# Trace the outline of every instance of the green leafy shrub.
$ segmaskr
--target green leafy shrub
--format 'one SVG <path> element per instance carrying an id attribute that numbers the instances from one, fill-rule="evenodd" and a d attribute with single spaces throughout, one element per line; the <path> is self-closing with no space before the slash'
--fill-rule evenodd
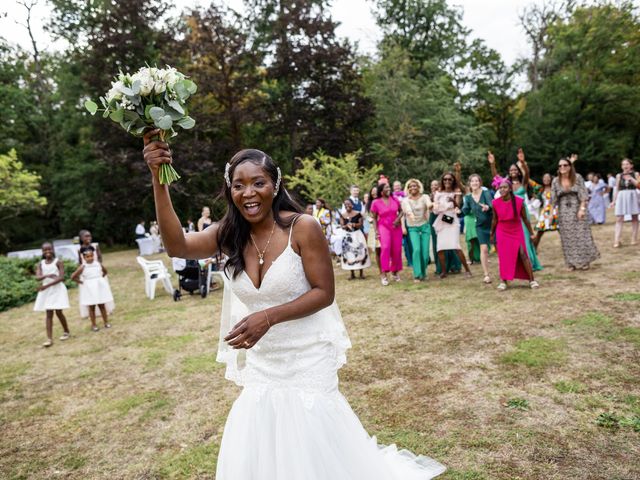
<path id="1" fill-rule="evenodd" d="M 2 287 L 0 290 L 0 312 L 16 307 L 35 300 L 39 283 L 35 278 L 35 271 L 39 259 L 35 258 L 27 259 L 17 259 L 4 257 L 0 257 L 0 284 Z M 68 289 L 74 287 L 75 283 L 70 281 L 70 276 L 76 268 L 76 264 L 68 260 L 63 260 L 65 275 L 65 283 Z"/>

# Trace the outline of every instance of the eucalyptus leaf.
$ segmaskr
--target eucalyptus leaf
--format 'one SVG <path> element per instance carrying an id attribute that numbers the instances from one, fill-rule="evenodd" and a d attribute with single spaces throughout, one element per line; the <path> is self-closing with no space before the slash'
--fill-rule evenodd
<path id="1" fill-rule="evenodd" d="M 125 95 L 129 97 L 133 97 L 135 94 L 132 89 L 124 86 L 122 86 L 121 88 L 120 86 L 120 91 Z"/>
<path id="2" fill-rule="evenodd" d="M 138 95 L 140 93 L 141 83 L 139 80 L 135 80 L 137 81 L 133 82 L 131 89 L 134 95 Z"/>
<path id="3" fill-rule="evenodd" d="M 170 116 L 169 115 L 165 115 L 165 116 L 154 122 L 157 127 L 164 130 L 168 130 L 172 128 L 173 122 Z"/>
<path id="4" fill-rule="evenodd" d="M 121 122 L 124 118 L 124 109 L 119 109 L 109 114 L 109 118 L 115 122 Z"/>
<path id="5" fill-rule="evenodd" d="M 90 100 L 86 100 L 84 103 L 84 107 L 85 107 L 87 111 L 93 115 L 97 112 L 98 106 L 96 103 Z"/>
<path id="6" fill-rule="evenodd" d="M 190 129 L 194 127 L 195 125 L 195 121 L 192 117 L 186 116 L 177 122 L 177 126 L 178 125 L 184 129 Z"/>
<path id="7" fill-rule="evenodd" d="M 108 118 L 110 114 L 110 110 L 107 108 L 105 108 L 105 109 L 102 116 L 104 117 L 102 118 Z"/>
<path id="8" fill-rule="evenodd" d="M 124 110 L 124 118 L 131 121 L 135 121 L 140 120 L 140 117 L 137 112 L 129 110 Z"/>
<path id="9" fill-rule="evenodd" d="M 139 135 L 143 135 L 148 128 L 146 125 L 145 126 L 139 127 L 134 130 L 135 134 Z"/>
<path id="10" fill-rule="evenodd" d="M 164 109 L 159 107 L 154 106 L 150 108 L 148 113 L 149 113 L 150 118 L 157 122 L 160 119 L 166 115 L 166 114 Z"/>
<path id="11" fill-rule="evenodd" d="M 191 95 L 195 94 L 197 90 L 197 86 L 196 85 L 193 81 L 186 79 L 182 81 L 185 87 L 189 93 Z"/>
<path id="12" fill-rule="evenodd" d="M 182 81 L 176 83 L 175 88 L 176 93 L 180 98 L 184 100 L 184 99 L 188 98 L 189 94 L 188 90 Z"/>
<path id="13" fill-rule="evenodd" d="M 182 106 L 178 101 L 174 100 L 170 100 L 166 103 L 168 103 L 168 105 L 178 112 L 183 115 L 185 114 L 185 112 Z"/>
<path id="14" fill-rule="evenodd" d="M 178 112 L 172 108 L 165 108 L 166 114 L 167 114 L 171 117 L 174 122 L 179 120 L 183 118 L 185 115 Z"/>

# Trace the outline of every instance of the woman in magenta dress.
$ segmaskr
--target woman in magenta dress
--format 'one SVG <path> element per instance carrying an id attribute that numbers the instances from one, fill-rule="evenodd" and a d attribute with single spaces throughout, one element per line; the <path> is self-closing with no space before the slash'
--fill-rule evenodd
<path id="1" fill-rule="evenodd" d="M 531 237 L 534 235 L 528 216 L 523 207 L 524 200 L 513 194 L 511 182 L 504 177 L 500 182 L 499 190 L 500 196 L 492 202 L 494 212 L 491 231 L 491 242 L 496 241 L 501 282 L 497 290 L 506 290 L 508 281 L 519 279 L 528 280 L 531 288 L 538 288 L 539 284 L 535 281 L 532 266 L 528 256 L 522 224 L 523 222 Z"/>
<path id="2" fill-rule="evenodd" d="M 400 203 L 391 194 L 391 188 L 388 183 L 378 185 L 378 198 L 374 200 L 371 206 L 371 212 L 374 223 L 374 229 L 379 239 L 381 252 L 380 254 L 381 282 L 383 286 L 389 285 L 388 272 L 392 272 L 394 281 L 401 281 L 398 273 L 402 268 L 402 230 L 401 225 L 402 211 Z"/>

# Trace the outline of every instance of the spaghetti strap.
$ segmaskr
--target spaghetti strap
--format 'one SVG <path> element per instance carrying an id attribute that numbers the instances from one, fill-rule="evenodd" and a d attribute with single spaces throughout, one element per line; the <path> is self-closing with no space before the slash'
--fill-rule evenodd
<path id="1" fill-rule="evenodd" d="M 293 228 L 295 223 L 299 217 L 301 215 L 296 215 L 292 221 L 292 222 L 290 226 L 290 230 L 288 242 L 288 245 L 291 246 L 292 234 Z"/>

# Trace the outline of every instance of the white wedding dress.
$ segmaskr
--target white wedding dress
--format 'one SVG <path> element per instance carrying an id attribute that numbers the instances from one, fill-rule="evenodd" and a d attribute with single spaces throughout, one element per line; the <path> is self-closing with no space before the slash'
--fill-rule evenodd
<path id="1" fill-rule="evenodd" d="M 266 272 L 260 288 L 256 288 L 245 271 L 225 284 L 218 360 L 227 364 L 226 377 L 244 388 L 229 413 L 221 443 L 216 472 L 216 480 L 423 480 L 430 479 L 444 472 L 445 467 L 432 459 L 390 446 L 378 446 L 375 437 L 370 437 L 338 389 L 337 371 L 346 361 L 345 352 L 351 345 L 336 303 L 316 313 L 303 318 L 275 325 L 249 350 L 232 350 L 222 339 L 236 323 L 249 313 L 292 301 L 311 289 L 303 271 L 302 258 L 292 250 L 290 233 L 288 246 Z"/>

